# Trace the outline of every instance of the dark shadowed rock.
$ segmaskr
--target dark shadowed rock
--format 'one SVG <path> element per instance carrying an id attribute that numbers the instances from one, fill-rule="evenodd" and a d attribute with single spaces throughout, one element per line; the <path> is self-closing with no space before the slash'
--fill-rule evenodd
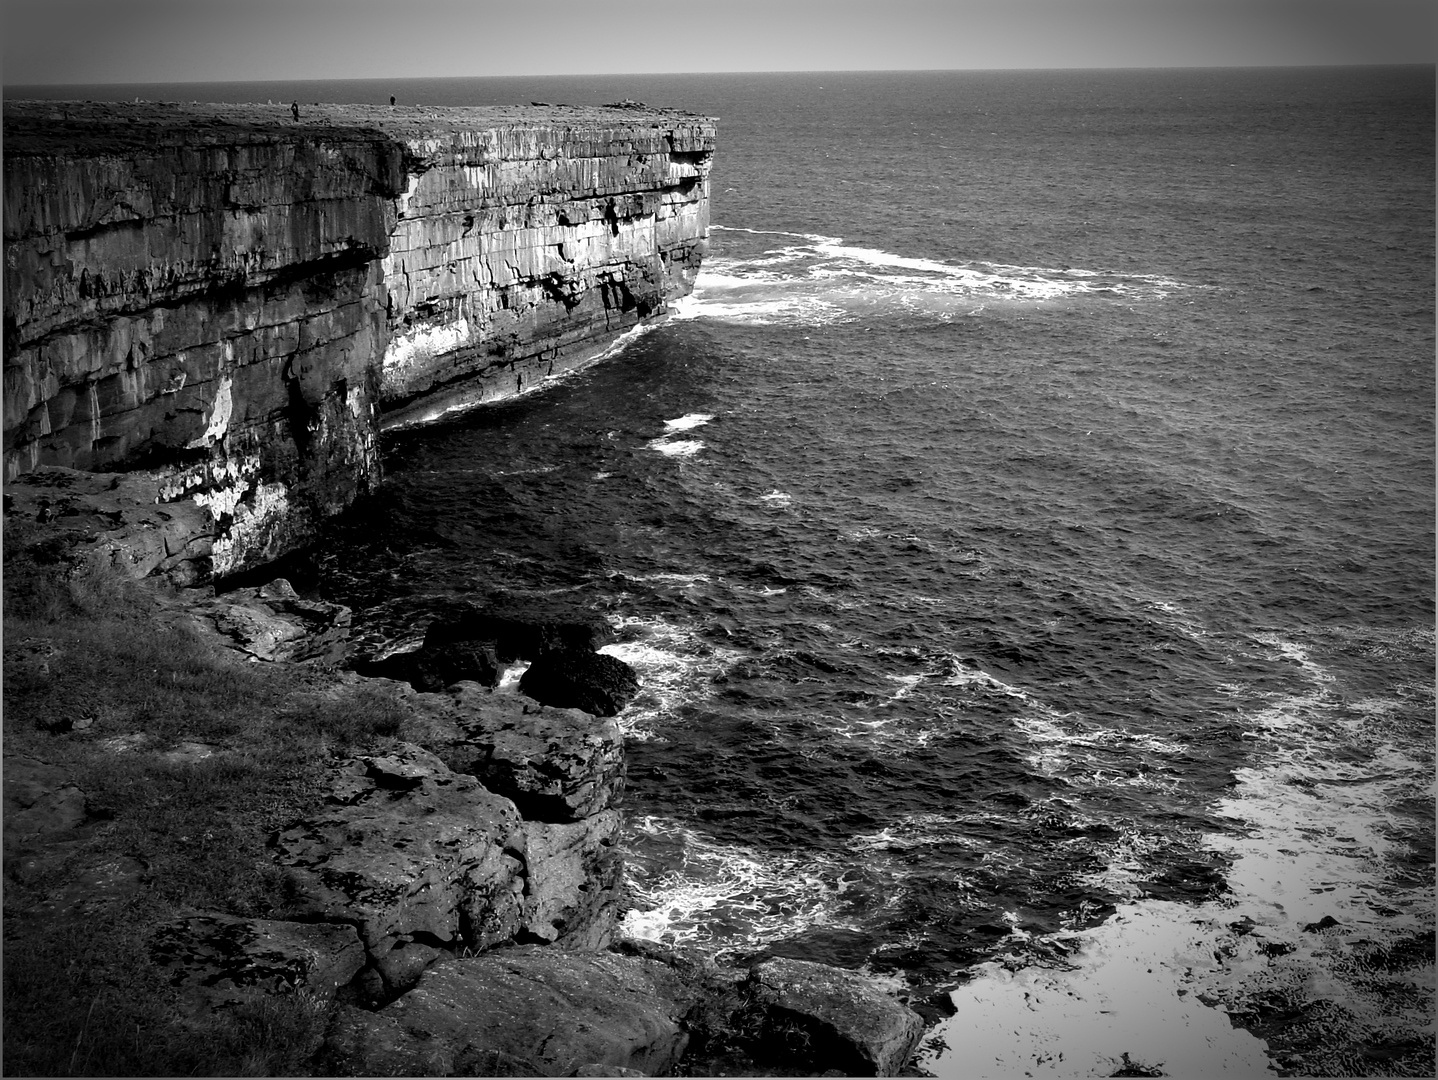
<path id="1" fill-rule="evenodd" d="M 443 694 L 415 694 L 404 699 L 409 715 L 399 732 L 402 738 L 429 748 L 455 771 L 477 776 L 491 792 L 511 798 L 527 820 L 563 823 L 582 819 L 619 804 L 626 779 L 622 737 L 614 722 L 575 710 L 551 708 L 514 694 L 492 692 L 462 683 Z"/>
<path id="2" fill-rule="evenodd" d="M 381 677 L 409 683 L 416 690 L 426 693 L 438 692 L 458 683 L 467 681 L 494 688 L 500 681 L 501 667 L 491 644 L 471 641 L 458 641 L 431 646 L 427 644 L 416 650 L 392 655 L 380 660 L 363 661 L 355 665 L 356 672 L 368 677 Z"/>
<path id="3" fill-rule="evenodd" d="M 424 645 L 426 649 L 458 642 L 484 642 L 492 644 L 499 660 L 505 663 L 520 659 L 533 660 L 549 650 L 560 649 L 592 651 L 614 639 L 612 628 L 602 616 L 536 600 L 521 607 L 489 606 L 460 602 L 438 616 L 427 629 Z"/>
<path id="4" fill-rule="evenodd" d="M 791 1053 L 816 1073 L 836 1069 L 847 1075 L 894 1076 L 907 1062 L 923 1032 L 922 1018 L 865 978 L 855 973 L 809 962 L 777 957 L 754 967 L 749 988 L 755 1001 L 767 1008 L 766 1026 L 771 1044 L 786 1043 Z"/>
<path id="5" fill-rule="evenodd" d="M 574 708 L 603 717 L 615 716 L 638 693 L 638 680 L 632 668 L 618 658 L 599 653 L 570 649 L 548 651 L 534 661 L 521 678 L 519 685 L 522 692 L 547 705 L 562 708 Z"/>
<path id="6" fill-rule="evenodd" d="M 318 1064 L 331 1075 L 574 1075 L 580 1068 L 601 1065 L 659 1076 L 673 1070 L 688 1040 L 680 1022 L 693 1004 L 693 991 L 660 962 L 608 953 L 577 953 L 539 946 L 500 950 L 472 959 L 442 961 L 426 972 L 411 992 L 376 1013 L 341 1008 Z"/>

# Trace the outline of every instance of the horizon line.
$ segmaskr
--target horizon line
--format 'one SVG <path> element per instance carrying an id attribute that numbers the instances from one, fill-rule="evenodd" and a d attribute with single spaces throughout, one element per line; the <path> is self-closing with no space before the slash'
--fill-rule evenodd
<path id="1" fill-rule="evenodd" d="M 1290 62 L 1256 63 L 1077 65 L 1067 66 L 1026 65 L 1007 67 L 897 68 L 849 68 L 733 69 L 707 71 L 557 72 L 514 74 L 376 75 L 339 75 L 316 78 L 219 78 L 148 81 L 144 80 L 54 81 L 0 84 L 0 89 L 19 88 L 158 86 L 185 86 L 227 84 L 260 85 L 278 83 L 297 83 L 438 81 L 456 79 L 627 78 L 661 76 L 695 77 L 721 75 L 822 75 L 1028 72 L 1269 70 L 1418 67 L 1435 68 L 1435 61 L 1394 60 L 1390 61 L 1341 61 L 1322 63 Z"/>

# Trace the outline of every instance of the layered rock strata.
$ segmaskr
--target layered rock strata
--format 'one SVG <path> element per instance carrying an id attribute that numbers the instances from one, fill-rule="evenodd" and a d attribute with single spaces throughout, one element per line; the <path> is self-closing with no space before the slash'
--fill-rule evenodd
<path id="1" fill-rule="evenodd" d="M 313 538 L 316 524 L 379 482 L 379 426 L 427 418 L 453 406 L 511 396 L 602 351 L 615 337 L 689 290 L 705 246 L 712 123 L 689 115 L 635 110 L 307 107 L 297 123 L 282 107 L 9 102 L 5 103 L 4 447 L 7 482 L 46 464 L 86 470 L 153 470 L 162 503 L 191 497 L 208 514 L 211 570 L 220 576 L 265 563 Z"/>

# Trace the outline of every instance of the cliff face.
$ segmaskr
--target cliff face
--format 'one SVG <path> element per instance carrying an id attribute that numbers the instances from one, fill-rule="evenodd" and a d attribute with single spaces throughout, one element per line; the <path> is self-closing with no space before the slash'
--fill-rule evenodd
<path id="1" fill-rule="evenodd" d="M 695 117 L 624 110 L 306 107 L 296 123 L 285 107 L 11 102 L 5 105 L 4 449 L 7 481 L 47 464 L 94 470 L 152 470 L 164 501 L 192 497 L 211 513 L 213 573 L 221 575 L 264 563 L 312 538 L 317 524 L 379 481 L 378 433 L 384 408 L 394 423 L 423 418 L 459 402 L 494 400 L 524 390 L 552 371 L 581 361 L 691 287 L 707 233 L 707 172 L 715 128 Z"/>
<path id="2" fill-rule="evenodd" d="M 713 144 L 713 125 L 691 119 L 663 124 L 599 122 L 578 125 L 552 121 L 525 128 L 495 126 L 408 141 L 413 157 L 407 188 L 397 201 L 397 219 L 383 273 L 389 289 L 388 340 L 379 392 L 390 420 L 413 420 L 445 406 L 512 396 L 563 366 L 579 362 L 693 286 L 708 229 L 707 172 Z M 427 402 L 416 398 L 446 385 L 451 393 Z"/>

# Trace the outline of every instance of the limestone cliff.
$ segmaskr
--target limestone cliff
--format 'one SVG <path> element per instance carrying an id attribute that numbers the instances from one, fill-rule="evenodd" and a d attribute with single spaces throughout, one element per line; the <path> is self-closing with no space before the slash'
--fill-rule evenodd
<path id="1" fill-rule="evenodd" d="M 212 572 L 219 576 L 264 563 L 312 538 L 317 524 L 378 482 L 381 411 L 394 423 L 425 418 L 455 404 L 500 399 L 587 357 L 691 287 L 707 236 L 707 171 L 714 140 L 713 122 L 681 114 L 622 109 L 448 109 L 309 106 L 293 121 L 287 107 L 11 102 L 5 104 L 4 447 L 7 481 L 44 465 L 151 472 L 162 501 L 192 498 L 209 511 Z"/>

